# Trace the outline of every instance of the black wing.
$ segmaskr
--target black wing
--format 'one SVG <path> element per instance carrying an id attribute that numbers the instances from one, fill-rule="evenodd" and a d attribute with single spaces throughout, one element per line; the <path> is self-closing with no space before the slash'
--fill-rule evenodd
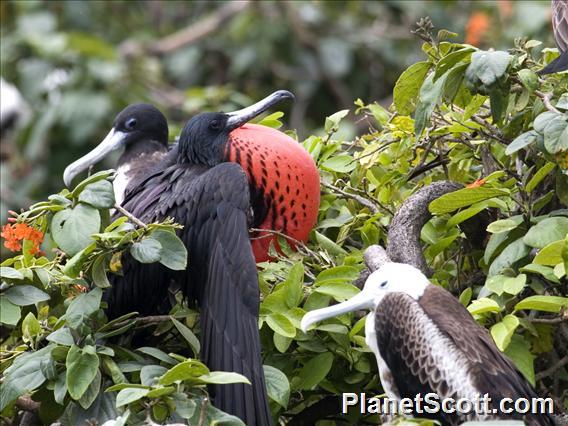
<path id="1" fill-rule="evenodd" d="M 272 423 L 265 386 L 258 327 L 258 314 L 260 299 L 256 266 L 248 234 L 248 218 L 250 207 L 248 181 L 242 167 L 233 163 L 224 163 L 210 169 L 198 166 L 172 166 L 164 172 L 148 178 L 142 185 L 130 192 L 124 207 L 146 222 L 171 217 L 185 227 L 179 234 L 188 249 L 189 263 L 188 271 L 176 273 L 174 277 L 181 285 L 185 295 L 200 305 L 200 315 L 202 350 L 202 358 L 211 370 L 232 371 L 242 374 L 253 384 L 215 385 L 211 387 L 215 406 L 242 419 L 249 425 L 268 425 Z M 162 298 L 167 289 L 166 277 L 159 291 Z M 143 290 L 146 295 L 156 292 L 156 283 L 151 283 L 151 291 Z"/>

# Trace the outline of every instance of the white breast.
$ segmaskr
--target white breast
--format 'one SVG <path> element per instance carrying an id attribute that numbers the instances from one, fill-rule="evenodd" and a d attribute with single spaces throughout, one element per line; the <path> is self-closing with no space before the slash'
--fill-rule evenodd
<path id="1" fill-rule="evenodd" d="M 128 185 L 130 178 L 131 178 L 130 173 L 130 166 L 127 164 L 122 164 L 117 170 L 114 182 L 113 183 L 115 197 L 116 203 L 120 205 L 124 199 L 126 189 Z"/>

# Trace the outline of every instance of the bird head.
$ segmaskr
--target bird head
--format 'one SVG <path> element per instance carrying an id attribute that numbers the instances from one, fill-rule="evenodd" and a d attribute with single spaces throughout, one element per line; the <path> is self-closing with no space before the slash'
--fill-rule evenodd
<path id="1" fill-rule="evenodd" d="M 130 147 L 141 141 L 154 141 L 166 147 L 168 142 L 168 125 L 165 117 L 157 108 L 149 104 L 134 104 L 128 106 L 117 115 L 114 121 L 113 126 L 103 141 L 87 154 L 71 164 L 65 169 L 63 177 L 66 186 L 70 186 L 73 178 L 101 160 L 110 153 L 121 148 Z"/>
<path id="2" fill-rule="evenodd" d="M 188 121 L 181 133 L 179 141 L 179 153 L 178 162 L 187 162 L 212 166 L 216 165 L 224 161 L 225 153 L 225 146 L 231 132 L 240 127 L 281 101 L 287 99 L 294 99 L 293 94 L 285 90 L 279 90 L 258 102 L 250 106 L 240 110 L 228 113 L 219 112 L 198 114 Z"/>
<path id="3" fill-rule="evenodd" d="M 420 271 L 411 265 L 391 262 L 385 264 L 377 270 L 370 274 L 365 283 L 363 290 L 357 295 L 346 301 L 329 307 L 308 312 L 303 318 L 301 322 L 301 328 L 305 333 L 309 326 L 317 322 L 349 312 L 367 309 L 373 311 L 388 293 L 404 293 L 417 300 L 421 297 L 429 283 L 428 278 Z"/>

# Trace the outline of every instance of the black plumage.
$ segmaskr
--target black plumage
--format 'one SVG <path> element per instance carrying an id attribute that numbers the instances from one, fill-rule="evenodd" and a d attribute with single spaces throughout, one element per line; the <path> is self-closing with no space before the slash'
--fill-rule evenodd
<path id="1" fill-rule="evenodd" d="M 568 70 L 568 2 L 565 0 L 552 0 L 552 23 L 555 40 L 561 55 L 555 59 L 538 73 L 542 75 L 560 72 Z"/>
<path id="2" fill-rule="evenodd" d="M 178 145 L 164 158 L 142 182 L 128 189 L 122 206 L 127 210 L 146 223 L 172 218 L 184 228 L 178 232 L 188 251 L 188 270 L 175 272 L 159 264 L 140 264 L 129 255 L 123 256 L 123 275 L 111 277 L 112 287 L 105 294 L 109 318 L 132 311 L 148 314 L 153 313 L 165 298 L 170 281 L 174 281 L 180 286 L 185 296 L 200 307 L 202 359 L 211 370 L 238 372 L 247 377 L 252 384 L 216 385 L 210 387 L 215 406 L 242 419 L 249 425 L 268 425 L 272 422 L 265 385 L 258 328 L 258 316 L 260 296 L 256 266 L 248 231 L 252 219 L 248 178 L 240 165 L 226 162 L 226 145 L 230 133 L 280 100 L 293 97 L 289 92 L 280 90 L 257 104 L 234 113 L 207 113 L 198 115 L 188 122 L 181 133 Z"/>

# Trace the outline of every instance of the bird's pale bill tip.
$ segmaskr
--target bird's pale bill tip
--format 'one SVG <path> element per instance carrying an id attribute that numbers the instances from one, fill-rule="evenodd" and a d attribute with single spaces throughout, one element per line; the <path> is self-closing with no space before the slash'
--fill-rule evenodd
<path id="1" fill-rule="evenodd" d="M 66 186 L 70 187 L 74 178 L 79 174 L 100 161 L 111 152 L 121 147 L 125 140 L 125 133 L 118 131 L 112 128 L 105 138 L 91 151 L 71 164 L 66 167 L 63 174 L 63 179 Z"/>

